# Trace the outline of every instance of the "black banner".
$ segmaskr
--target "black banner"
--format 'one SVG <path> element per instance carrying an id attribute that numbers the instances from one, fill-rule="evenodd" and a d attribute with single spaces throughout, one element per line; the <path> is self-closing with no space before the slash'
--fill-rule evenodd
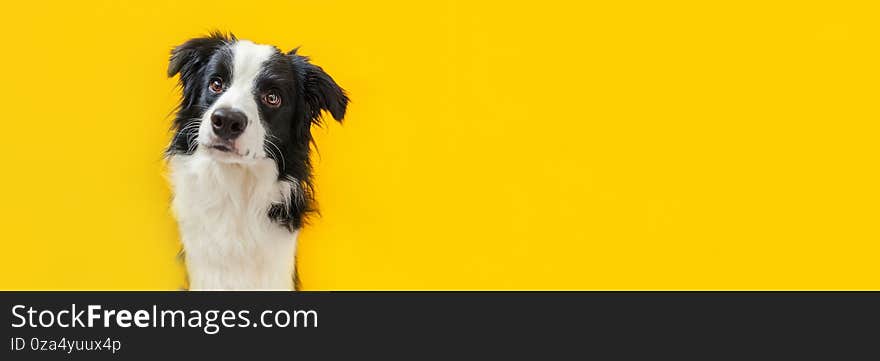
<path id="1" fill-rule="evenodd" d="M 880 354 L 880 293 L 870 292 L 0 292 L 3 316 L 5 360 L 32 359 L 137 359 L 151 357 L 228 359 L 232 358 L 335 359 L 352 357 L 421 359 L 440 356 L 461 358 L 518 356 L 538 359 L 601 356 L 620 358 L 730 357 L 787 359 L 800 355 L 830 359 L 876 359 Z"/>

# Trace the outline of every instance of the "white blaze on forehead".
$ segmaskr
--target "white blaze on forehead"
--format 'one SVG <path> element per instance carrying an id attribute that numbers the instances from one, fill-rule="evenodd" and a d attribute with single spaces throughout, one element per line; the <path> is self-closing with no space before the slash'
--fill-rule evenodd
<path id="1" fill-rule="evenodd" d="M 227 88 L 217 101 L 214 107 L 230 107 L 244 112 L 248 118 L 248 127 L 259 123 L 259 110 L 255 98 L 254 90 L 256 79 L 261 72 L 263 63 L 271 57 L 275 50 L 271 46 L 255 44 L 249 41 L 243 40 L 232 44 L 233 62 L 231 78 L 227 80 Z"/>
<path id="2" fill-rule="evenodd" d="M 231 81 L 233 87 L 241 86 L 252 87 L 255 80 L 262 68 L 262 64 L 272 56 L 276 52 L 273 47 L 266 45 L 261 45 L 245 40 L 241 40 L 232 45 L 233 55 L 233 73 Z"/>

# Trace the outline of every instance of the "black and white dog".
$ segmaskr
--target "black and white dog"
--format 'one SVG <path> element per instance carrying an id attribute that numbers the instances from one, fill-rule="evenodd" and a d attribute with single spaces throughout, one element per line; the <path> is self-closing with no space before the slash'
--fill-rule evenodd
<path id="1" fill-rule="evenodd" d="M 179 224 L 191 289 L 273 289 L 292 290 L 294 286 L 296 239 L 305 215 L 312 210 L 313 198 L 309 155 L 312 124 L 318 124 L 324 110 L 338 121 L 342 121 L 348 102 L 346 94 L 326 72 L 295 52 L 283 53 L 273 46 L 257 44 L 218 33 L 205 37 L 192 39 L 172 50 L 168 70 L 169 77 L 179 74 L 182 98 L 173 126 L 175 134 L 167 151 L 174 197 L 171 205 Z"/>

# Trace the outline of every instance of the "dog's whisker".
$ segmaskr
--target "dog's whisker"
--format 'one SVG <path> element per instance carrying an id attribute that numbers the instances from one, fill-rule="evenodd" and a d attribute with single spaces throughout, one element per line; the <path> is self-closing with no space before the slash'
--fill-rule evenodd
<path id="1" fill-rule="evenodd" d="M 269 156 L 265 157 L 268 159 L 271 159 L 277 161 L 279 157 L 269 148 L 264 144 L 263 148 L 264 150 Z"/>
<path id="2" fill-rule="evenodd" d="M 191 130 L 185 130 L 178 132 L 172 140 L 173 141 L 174 141 L 179 137 L 183 135 L 190 136 L 188 135 L 194 134 L 198 134 L 198 131 L 194 129 L 189 129 Z"/>
<path id="3" fill-rule="evenodd" d="M 283 156 L 283 152 L 280 149 L 275 143 L 268 139 L 266 139 L 266 143 L 267 142 L 278 150 L 278 155 L 280 156 L 281 160 L 282 167 L 281 171 L 284 171 L 286 165 L 286 161 Z"/>
<path id="4" fill-rule="evenodd" d="M 195 129 L 196 133 L 200 125 L 201 125 L 199 121 L 198 123 L 193 123 L 186 126 L 178 130 L 174 137 L 172 139 L 172 143 L 177 140 L 178 136 L 179 138 L 181 134 L 188 134 Z"/>
<path id="5" fill-rule="evenodd" d="M 188 147 L 187 153 L 191 153 L 195 151 L 196 147 L 198 146 L 198 142 L 195 141 L 198 136 L 198 132 L 194 132 L 189 135 L 187 139 Z"/>

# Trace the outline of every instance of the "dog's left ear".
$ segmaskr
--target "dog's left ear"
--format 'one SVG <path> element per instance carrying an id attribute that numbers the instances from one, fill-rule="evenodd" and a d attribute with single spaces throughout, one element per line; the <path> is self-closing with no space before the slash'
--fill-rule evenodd
<path id="1" fill-rule="evenodd" d="M 313 123 L 317 123 L 321 120 L 321 111 L 328 111 L 336 121 L 342 122 L 344 117 L 349 99 L 346 94 L 345 90 L 340 87 L 322 68 L 309 62 L 309 58 L 296 54 L 297 48 L 288 53 L 289 58 L 290 57 L 298 77 L 302 84 L 301 88 L 303 92 L 304 101 L 307 115 Z"/>

